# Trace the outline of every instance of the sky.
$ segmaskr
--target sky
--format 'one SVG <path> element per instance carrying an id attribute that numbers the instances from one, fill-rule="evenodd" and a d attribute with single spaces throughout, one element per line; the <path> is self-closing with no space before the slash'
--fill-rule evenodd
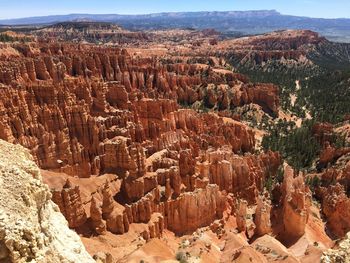
<path id="1" fill-rule="evenodd" d="M 329 18 L 350 18 L 350 0 L 96 0 L 14 0 L 0 0 L 0 19 L 17 18 L 23 17 L 53 15 L 60 14 L 82 13 L 101 14 L 143 14 L 163 12 L 202 11 L 223 11 L 275 9 L 283 14 L 302 16 Z"/>

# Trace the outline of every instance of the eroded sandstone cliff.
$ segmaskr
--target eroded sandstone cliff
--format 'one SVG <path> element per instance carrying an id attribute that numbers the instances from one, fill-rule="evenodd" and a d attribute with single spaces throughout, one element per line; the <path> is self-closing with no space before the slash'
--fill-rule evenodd
<path id="1" fill-rule="evenodd" d="M 79 237 L 74 231 L 69 229 L 67 222 L 60 212 L 58 207 L 51 200 L 51 194 L 47 185 L 42 183 L 40 171 L 34 162 L 28 151 L 21 146 L 16 146 L 0 140 L 0 185 L 1 189 L 0 194 L 0 262 L 7 262 L 85 262 L 95 262 L 86 251 Z"/>

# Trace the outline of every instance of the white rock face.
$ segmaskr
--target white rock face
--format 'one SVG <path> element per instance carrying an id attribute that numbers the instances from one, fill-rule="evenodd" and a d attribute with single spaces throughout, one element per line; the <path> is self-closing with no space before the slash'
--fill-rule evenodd
<path id="1" fill-rule="evenodd" d="M 324 252 L 321 258 L 321 262 L 324 263 L 350 263 L 350 232 L 348 232 L 344 239 L 339 243 L 336 249 L 331 249 Z"/>
<path id="2" fill-rule="evenodd" d="M 42 183 L 40 172 L 28 151 L 19 145 L 13 145 L 0 140 L 0 262 L 14 262 L 18 263 L 25 262 L 48 262 L 53 263 L 57 262 L 72 263 L 81 262 L 86 263 L 95 262 L 92 258 L 86 251 L 78 235 L 73 231 L 68 228 L 68 223 L 57 207 L 51 200 L 51 194 L 47 186 Z"/>

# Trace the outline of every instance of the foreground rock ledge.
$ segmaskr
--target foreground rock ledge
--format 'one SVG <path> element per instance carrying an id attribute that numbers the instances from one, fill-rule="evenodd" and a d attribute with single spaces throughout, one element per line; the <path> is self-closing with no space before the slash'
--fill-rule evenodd
<path id="1" fill-rule="evenodd" d="M 350 231 L 343 240 L 333 249 L 331 249 L 323 253 L 321 260 L 322 263 L 331 263 L 336 262 L 349 263 L 350 261 Z"/>
<path id="2" fill-rule="evenodd" d="M 58 207 L 51 201 L 51 195 L 47 186 L 42 183 L 39 169 L 33 161 L 31 155 L 23 147 L 10 144 L 0 140 L 0 262 L 81 262 L 88 263 L 94 261 L 86 251 L 78 235 L 68 228 L 67 221 L 59 211 Z"/>

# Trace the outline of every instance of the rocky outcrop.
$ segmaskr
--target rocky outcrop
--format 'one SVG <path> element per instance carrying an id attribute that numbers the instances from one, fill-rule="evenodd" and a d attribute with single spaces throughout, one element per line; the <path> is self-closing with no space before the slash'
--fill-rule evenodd
<path id="1" fill-rule="evenodd" d="M 350 212 L 348 208 L 350 204 L 350 198 L 346 194 L 343 186 L 338 183 L 336 185 L 332 185 L 327 188 L 320 188 L 319 193 L 322 199 L 322 210 L 327 219 L 327 224 L 329 228 L 335 236 L 340 237 L 344 237 L 345 234 L 350 231 Z"/>
<path id="2" fill-rule="evenodd" d="M 266 234 L 270 234 L 272 230 L 271 221 L 271 200 L 268 193 L 266 192 L 265 191 L 264 195 L 259 196 L 258 200 L 257 201 L 257 205 L 255 214 L 254 218 L 254 222 L 256 226 L 256 228 L 255 232 L 257 236 L 262 236 Z"/>
<path id="3" fill-rule="evenodd" d="M 304 182 L 304 178 L 300 175 L 294 177 L 294 172 L 292 168 L 287 165 L 284 172 L 284 178 L 282 186 L 283 213 L 283 220 L 284 230 L 285 234 L 292 238 L 298 238 L 302 236 L 305 232 L 305 228 L 308 221 L 309 215 L 309 211 L 311 204 L 311 193 L 308 187 Z"/>
<path id="4" fill-rule="evenodd" d="M 325 145 L 326 143 L 331 141 L 333 136 L 334 136 L 334 127 L 332 124 L 328 123 L 316 123 L 312 128 L 312 132 L 315 138 L 319 141 L 321 145 Z"/>
<path id="5" fill-rule="evenodd" d="M 153 213 L 149 223 L 148 222 L 149 237 L 152 238 L 159 238 L 162 236 L 164 228 L 164 217 L 159 213 Z"/>
<path id="6" fill-rule="evenodd" d="M 131 177 L 135 179 L 145 174 L 145 161 L 146 159 L 143 147 L 139 144 L 135 144 L 128 146 L 126 137 L 115 137 L 104 144 L 105 150 L 104 149 L 105 154 L 103 160 L 103 167 L 105 171 L 111 172 L 115 172 L 123 173 L 128 172 Z"/>
<path id="7" fill-rule="evenodd" d="M 247 229 L 247 224 L 246 220 L 247 216 L 247 202 L 244 200 L 239 200 L 238 203 L 237 207 L 236 216 L 237 227 L 238 231 L 243 232 L 245 233 Z"/>
<path id="8" fill-rule="evenodd" d="M 74 228 L 78 227 L 84 224 L 87 220 L 87 216 L 83 206 L 80 194 L 79 186 L 74 186 L 68 178 L 66 182 L 61 191 L 57 190 L 52 192 L 52 199 L 59 207 L 61 212 L 65 217 L 69 223 L 69 227 Z"/>
<path id="9" fill-rule="evenodd" d="M 222 217 L 225 209 L 225 198 L 220 192 L 218 187 L 213 185 L 209 185 L 204 189 L 199 189 L 194 191 L 194 193 L 185 193 L 174 200 L 168 202 L 165 207 L 165 215 L 166 213 L 165 221 L 168 229 L 179 235 L 190 233 L 201 227 L 210 225 L 214 220 Z"/>
<path id="10" fill-rule="evenodd" d="M 239 90 L 235 89 L 236 93 L 240 95 L 238 96 L 236 95 L 232 102 L 234 106 L 242 106 L 246 104 L 253 103 L 260 105 L 265 112 L 272 114 L 278 115 L 279 101 L 279 89 L 276 85 L 268 84 L 258 83 L 256 84 L 244 84 Z"/>
<path id="11" fill-rule="evenodd" d="M 167 200 L 164 202 L 159 202 L 159 193 L 156 189 L 138 201 L 124 207 L 114 202 L 112 211 L 105 216 L 107 223 L 107 229 L 114 233 L 121 234 L 127 232 L 131 223 L 147 223 L 150 231 L 141 235 L 148 238 L 159 237 L 162 235 L 163 229 L 168 229 L 179 235 L 191 233 L 201 227 L 210 225 L 215 220 L 223 217 L 223 212 L 226 208 L 225 197 L 219 190 L 217 186 L 210 185 L 205 188 L 196 190 L 193 192 L 183 193 L 176 198 Z"/>
<path id="12" fill-rule="evenodd" d="M 340 241 L 338 245 L 334 248 L 326 251 L 327 252 L 324 252 L 321 258 L 321 262 L 324 263 L 342 262 L 346 263 L 350 262 L 350 233 L 348 233 L 343 240 Z"/>
<path id="13" fill-rule="evenodd" d="M 0 261 L 7 262 L 27 262 L 31 261 L 40 262 L 94 262 L 94 260 L 89 256 L 80 240 L 79 236 L 68 228 L 68 224 L 56 205 L 51 200 L 51 195 L 47 186 L 42 183 L 41 178 L 40 171 L 33 161 L 28 151 L 20 146 L 15 146 L 0 140 L 0 182 L 1 186 L 0 197 Z"/>
<path id="14" fill-rule="evenodd" d="M 202 159 L 199 165 L 200 169 L 200 176 L 204 178 L 208 178 L 210 183 L 217 184 L 221 190 L 225 190 L 230 193 L 234 193 L 238 196 L 245 199 L 251 204 L 256 203 L 259 193 L 263 190 L 264 184 L 268 174 L 274 175 L 276 173 L 281 161 L 278 153 L 269 152 L 259 155 L 249 155 L 242 157 L 234 154 L 227 148 L 223 147 L 223 148 L 216 150 L 209 149 Z"/>
<path id="15" fill-rule="evenodd" d="M 279 89 L 276 85 L 260 83 L 257 84 L 243 83 L 238 84 L 236 83 L 232 85 L 223 84 L 218 86 L 210 86 L 206 87 L 203 91 L 204 95 L 204 105 L 209 108 L 215 108 L 219 110 L 227 110 L 242 106 L 251 103 L 253 103 L 261 106 L 266 113 L 278 115 L 279 99 Z M 187 103 L 192 104 L 192 101 L 187 101 Z"/>
<path id="16" fill-rule="evenodd" d="M 104 220 L 103 222 L 102 213 L 102 208 L 95 197 L 92 197 L 90 209 L 90 217 L 92 222 L 92 226 L 94 230 L 97 234 L 101 234 L 105 232 L 106 230 L 106 226 Z"/>
<path id="17" fill-rule="evenodd" d="M 320 154 L 319 165 L 320 163 L 321 167 L 326 167 L 329 163 L 333 163 L 334 162 L 341 157 L 349 153 L 350 153 L 350 147 L 336 148 L 335 147 L 330 145 L 328 141 L 325 144 L 323 149 Z"/>

